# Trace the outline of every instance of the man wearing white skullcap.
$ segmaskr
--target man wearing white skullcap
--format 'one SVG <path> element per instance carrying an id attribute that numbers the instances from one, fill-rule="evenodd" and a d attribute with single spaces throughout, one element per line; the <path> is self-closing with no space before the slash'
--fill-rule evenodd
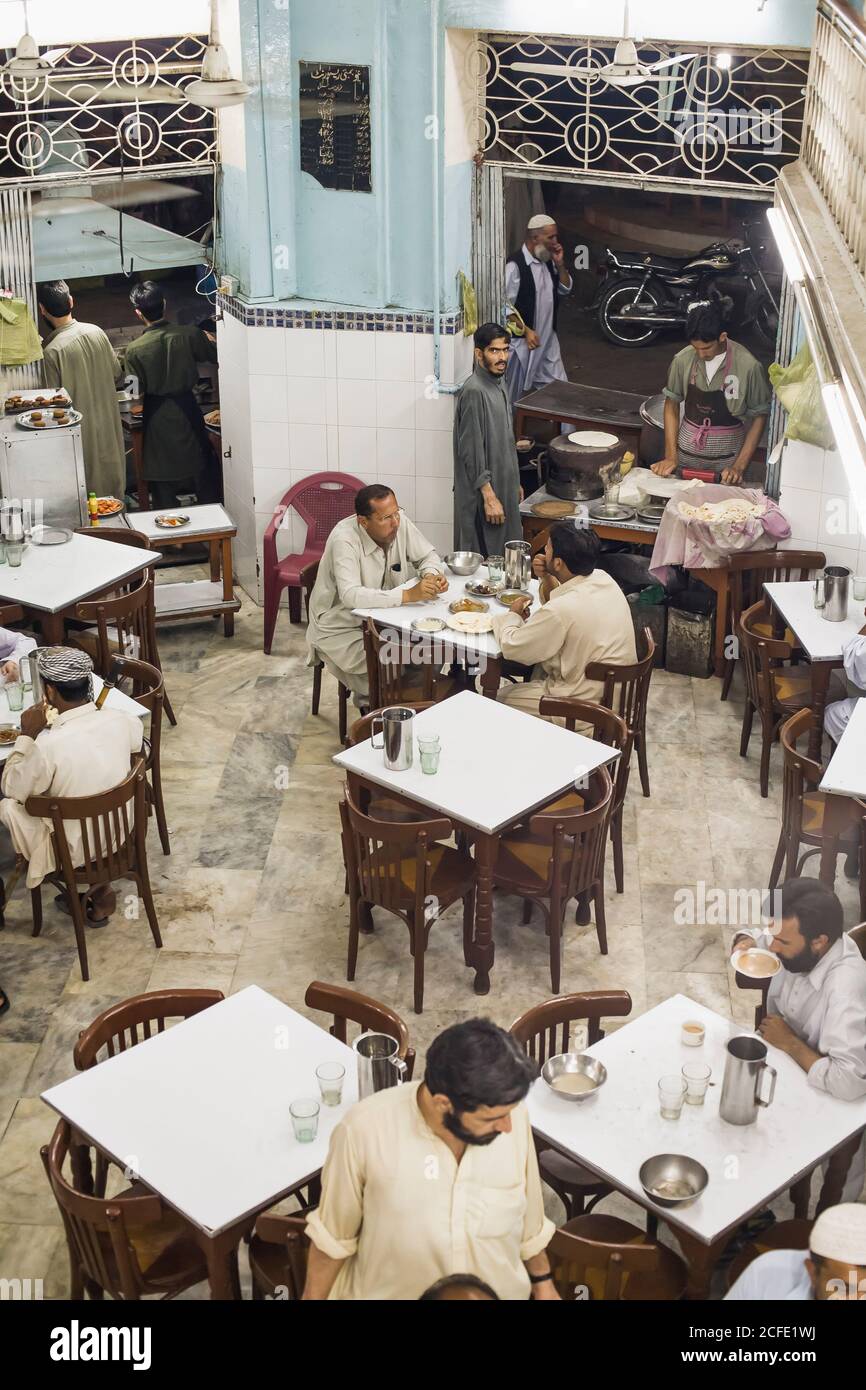
<path id="1" fill-rule="evenodd" d="M 74 648 L 48 647 L 37 650 L 37 663 L 46 699 L 21 713 L 21 732 L 6 762 L 2 781 L 3 799 L 0 803 L 0 820 L 8 827 L 15 850 L 27 860 L 27 887 L 34 888 L 55 868 L 50 822 L 29 815 L 24 806 L 29 796 L 52 793 L 60 797 L 96 796 L 121 782 L 130 774 L 131 756 L 143 746 L 142 719 L 107 704 L 99 711 L 93 702 L 91 657 Z M 87 908 L 90 925 L 104 925 L 114 907 L 114 892 L 109 888 L 97 890 Z M 66 821 L 65 828 L 74 865 L 82 863 L 84 854 L 79 821 Z"/>
<path id="2" fill-rule="evenodd" d="M 556 223 L 548 214 L 542 213 L 529 218 L 524 245 L 509 257 L 506 266 L 506 301 L 517 310 L 526 326 L 526 335 L 513 337 L 505 384 L 512 404 L 525 394 L 557 380 L 567 380 L 557 335 L 558 306 L 560 298 L 571 292 L 573 281 L 564 259 L 564 251 L 558 240 Z"/>
<path id="3" fill-rule="evenodd" d="M 826 1209 L 817 1217 L 809 1237 L 809 1250 L 784 1249 L 768 1251 L 751 1262 L 727 1292 L 726 1301 L 789 1301 L 802 1300 L 837 1301 L 866 1299 L 866 1205 L 859 1203 L 845 1203 Z"/>

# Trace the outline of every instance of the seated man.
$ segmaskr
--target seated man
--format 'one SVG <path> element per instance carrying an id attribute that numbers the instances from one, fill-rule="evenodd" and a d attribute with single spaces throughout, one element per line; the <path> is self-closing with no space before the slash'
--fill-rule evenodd
<path id="1" fill-rule="evenodd" d="M 16 681 L 20 679 L 20 668 L 19 663 L 21 658 L 28 655 L 36 649 L 36 640 L 24 633 L 0 627 L 0 674 L 4 681 Z"/>
<path id="2" fill-rule="evenodd" d="M 49 821 L 29 815 L 24 806 L 29 796 L 53 793 L 60 797 L 81 797 L 97 795 L 121 783 L 130 773 L 131 756 L 143 746 L 142 720 L 136 716 L 107 707 L 97 710 L 93 702 L 90 656 L 73 648 L 47 647 L 38 650 L 37 662 L 45 693 L 45 701 L 21 712 L 21 732 L 6 762 L 2 782 L 4 798 L 0 803 L 0 820 L 8 827 L 15 850 L 27 860 L 27 888 L 35 887 L 56 868 Z M 87 918 L 92 926 L 104 925 L 115 906 L 115 896 L 110 887 L 102 887 L 92 896 Z M 74 865 L 84 858 L 79 822 L 66 821 L 66 833 Z M 49 726 L 48 709 L 59 712 Z"/>
<path id="3" fill-rule="evenodd" d="M 767 995 L 767 1013 L 759 1029 L 765 1041 L 787 1053 L 807 1074 L 808 1084 L 841 1100 L 856 1100 L 866 1096 L 866 965 L 855 942 L 843 931 L 843 908 L 831 889 L 816 879 L 792 878 L 781 889 L 781 916 L 770 922 L 767 930 L 755 929 L 739 933 L 732 944 L 736 953 L 756 943 L 778 955 L 784 968 L 772 976 Z M 863 1142 L 850 1165 L 842 1196 L 844 1202 L 857 1201 L 863 1191 L 865 1163 Z"/>
<path id="4" fill-rule="evenodd" d="M 830 694 L 836 698 L 825 706 L 824 717 L 824 728 L 834 742 L 838 743 L 853 712 L 857 699 L 866 694 L 866 624 L 859 632 L 845 643 L 842 649 L 844 672 L 834 671 L 831 676 Z"/>
<path id="5" fill-rule="evenodd" d="M 566 699 L 598 701 L 603 693 L 603 683 L 586 679 L 586 667 L 594 661 L 607 661 L 625 665 L 637 661 L 632 614 L 623 592 L 609 575 L 595 567 L 601 544 L 591 530 L 577 530 L 571 523 L 560 522 L 552 526 L 546 548 L 535 556 L 532 569 L 540 579 L 541 608 L 527 619 L 528 599 L 518 599 L 506 613 L 493 616 L 494 632 L 505 658 L 528 665 L 539 663 L 530 682 L 511 685 L 498 696 L 507 704 L 538 716 L 540 699 L 547 696 Z M 589 732 L 586 726 L 578 726 L 579 732 Z"/>
<path id="6" fill-rule="evenodd" d="M 866 1296 L 866 1206 L 859 1203 L 845 1203 L 825 1210 L 817 1217 L 810 1233 L 808 1251 L 783 1249 L 767 1251 L 750 1263 L 728 1291 L 725 1301 L 791 1301 L 802 1300 L 833 1301 L 858 1300 Z"/>
<path id="7" fill-rule="evenodd" d="M 355 498 L 355 515 L 338 522 L 327 541 L 311 598 L 307 636 L 311 663 L 319 657 L 336 678 L 353 692 L 356 704 L 365 705 L 369 693 L 361 619 L 353 615 L 353 608 L 384 608 L 430 600 L 448 588 L 442 563 L 431 544 L 400 509 L 392 489 L 378 483 L 361 488 Z M 414 578 L 417 582 L 401 588 Z"/>

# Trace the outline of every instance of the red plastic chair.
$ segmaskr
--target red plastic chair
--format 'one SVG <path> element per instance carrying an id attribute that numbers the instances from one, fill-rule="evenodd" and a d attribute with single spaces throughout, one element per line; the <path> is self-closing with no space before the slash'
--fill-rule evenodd
<path id="1" fill-rule="evenodd" d="M 290 619 L 293 623 L 301 622 L 301 572 L 306 565 L 321 557 L 329 534 L 337 522 L 352 514 L 355 495 L 365 484 L 350 475 L 334 472 L 320 472 L 300 481 L 287 491 L 278 505 L 264 535 L 263 554 L 265 592 L 264 615 L 264 652 L 270 654 L 282 589 L 288 588 Z M 304 550 L 299 553 L 290 553 L 280 560 L 277 556 L 276 535 L 284 516 L 292 507 L 308 526 Z"/>

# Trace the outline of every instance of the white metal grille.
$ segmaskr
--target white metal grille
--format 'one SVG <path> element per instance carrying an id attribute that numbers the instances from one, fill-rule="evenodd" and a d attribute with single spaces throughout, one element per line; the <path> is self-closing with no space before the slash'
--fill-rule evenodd
<path id="1" fill-rule="evenodd" d="M 30 213 L 31 201 L 29 189 L 20 188 L 0 188 L 0 288 L 12 291 L 15 298 L 26 301 L 35 320 L 36 316 Z M 0 352 L 0 374 L 7 389 L 25 389 L 41 385 L 41 365 L 37 363 L 13 367 L 3 367 Z"/>

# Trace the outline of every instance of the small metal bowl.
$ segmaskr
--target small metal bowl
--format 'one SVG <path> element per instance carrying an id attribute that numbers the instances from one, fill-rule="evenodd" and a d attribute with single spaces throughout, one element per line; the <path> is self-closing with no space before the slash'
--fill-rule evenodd
<path id="1" fill-rule="evenodd" d="M 434 616 L 412 620 L 411 629 L 421 635 L 425 635 L 429 636 L 444 630 L 447 626 L 444 620 Z"/>
<path id="2" fill-rule="evenodd" d="M 444 556 L 444 562 L 452 573 L 462 576 L 470 576 L 476 572 L 482 561 L 482 557 L 478 552 L 464 551 L 459 551 Z"/>
<path id="3" fill-rule="evenodd" d="M 595 1058 L 587 1054 L 570 1052 L 549 1057 L 542 1067 L 541 1077 L 558 1098 L 571 1102 L 580 1102 L 585 1101 L 596 1095 L 607 1079 L 607 1071 L 604 1065 Z M 566 1073 L 579 1074 L 589 1077 L 595 1084 L 593 1089 L 576 1093 L 571 1093 L 558 1088 L 553 1084 L 556 1078 Z"/>
<path id="4" fill-rule="evenodd" d="M 468 612 L 487 612 L 489 608 L 489 603 L 480 598 L 472 597 L 468 600 L 462 599 L 455 600 L 449 604 L 449 612 L 453 613 Z M 466 607 L 467 602 L 472 604 L 471 608 Z"/>
<path id="5" fill-rule="evenodd" d="M 661 1154 L 649 1158 L 641 1166 L 639 1173 L 640 1182 L 647 1197 L 655 1204 L 664 1208 L 684 1207 L 697 1199 L 707 1187 L 709 1179 L 707 1171 L 698 1161 L 681 1154 Z M 680 1197 L 658 1195 L 654 1189 L 664 1182 L 686 1182 L 692 1190 L 689 1195 Z"/>
<path id="6" fill-rule="evenodd" d="M 532 595 L 529 591 L 513 588 L 506 588 L 497 594 L 497 601 L 502 605 L 509 608 L 517 598 L 524 598 L 532 600 Z"/>

